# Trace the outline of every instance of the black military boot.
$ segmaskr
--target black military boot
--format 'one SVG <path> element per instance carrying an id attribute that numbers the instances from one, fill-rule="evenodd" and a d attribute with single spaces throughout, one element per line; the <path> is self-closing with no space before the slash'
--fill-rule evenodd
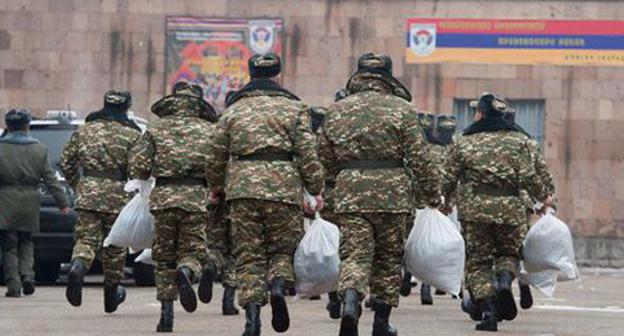
<path id="1" fill-rule="evenodd" d="M 206 304 L 210 302 L 212 298 L 213 288 L 213 283 L 215 279 L 216 273 L 217 273 L 215 264 L 212 262 L 210 262 L 204 266 L 200 280 L 198 288 L 198 297 L 201 302 Z"/>
<path id="2" fill-rule="evenodd" d="M 10 288 L 9 290 L 8 288 L 5 294 L 5 297 L 14 298 L 22 297 L 21 296 L 21 290 L 18 288 Z"/>
<path id="3" fill-rule="evenodd" d="M 275 331 L 279 333 L 287 331 L 290 325 L 290 320 L 285 298 L 286 292 L 285 294 L 286 280 L 282 277 L 277 277 L 270 282 L 270 302 L 272 310 L 272 326 Z"/>
<path id="4" fill-rule="evenodd" d="M 160 320 L 157 326 L 157 332 L 173 332 L 174 316 L 174 306 L 172 300 L 162 300 L 161 303 L 161 315 Z"/>
<path id="5" fill-rule="evenodd" d="M 420 291 L 421 297 L 421 304 L 424 305 L 432 305 L 433 303 L 433 299 L 431 293 L 431 286 L 423 283 L 421 286 L 421 293 Z"/>
<path id="6" fill-rule="evenodd" d="M 84 280 L 84 277 L 88 270 L 85 264 L 78 260 L 73 260 L 70 269 L 68 273 L 68 282 L 66 290 L 66 297 L 70 304 L 74 306 L 80 306 L 82 301 L 82 288 Z"/>
<path id="7" fill-rule="evenodd" d="M 496 293 L 496 304 L 497 312 L 500 316 L 503 319 L 511 321 L 517 316 L 517 309 L 515 300 L 512 291 L 512 287 L 513 275 L 507 271 L 503 271 L 497 274 Z"/>
<path id="8" fill-rule="evenodd" d="M 111 313 L 115 312 L 120 304 L 125 301 L 126 296 L 126 292 L 124 287 L 115 283 L 114 285 L 104 285 L 104 309 L 106 313 Z"/>
<path id="9" fill-rule="evenodd" d="M 533 299 L 532 295 L 531 290 L 528 284 L 523 284 L 519 283 L 520 293 L 520 304 L 521 308 L 527 310 L 531 308 L 533 304 Z"/>
<path id="10" fill-rule="evenodd" d="M 260 310 L 260 305 L 254 303 L 250 303 L 245 307 L 246 317 L 245 330 L 242 336 L 260 336 L 261 327 Z"/>
<path id="11" fill-rule="evenodd" d="M 340 319 L 341 316 L 340 311 L 341 313 L 341 304 L 337 294 L 334 290 L 333 292 L 329 292 L 329 301 L 326 307 L 326 309 L 329 313 L 330 318 L 333 319 Z"/>
<path id="12" fill-rule="evenodd" d="M 339 336 L 358 336 L 358 321 L 362 311 L 361 305 L 360 304 L 361 298 L 358 292 L 354 289 L 347 289 L 344 294 L 343 307 Z"/>
<path id="13" fill-rule="evenodd" d="M 34 294 L 35 290 L 35 281 L 29 276 L 23 276 L 22 279 L 23 294 L 27 296 L 30 295 Z"/>
<path id="14" fill-rule="evenodd" d="M 475 303 L 471 295 L 470 297 L 466 297 L 462 300 L 461 307 L 462 311 L 463 311 L 469 315 L 472 320 L 477 321 L 481 321 L 482 319 L 482 314 L 481 307 Z"/>
<path id="15" fill-rule="evenodd" d="M 176 272 L 176 282 L 179 293 L 180 298 L 180 302 L 184 309 L 188 312 L 194 312 L 197 307 L 197 298 L 194 290 L 192 286 L 192 272 L 186 267 L 180 267 Z"/>
<path id="16" fill-rule="evenodd" d="M 226 316 L 237 315 L 239 314 L 239 310 L 235 306 L 234 299 L 235 301 L 235 288 L 224 283 L 224 292 L 222 302 L 222 314 Z"/>
<path id="17" fill-rule="evenodd" d="M 410 272 L 404 272 L 400 288 L 400 295 L 406 297 L 410 295 L 411 294 L 411 290 L 413 286 L 411 281 L 412 275 Z"/>
<path id="18" fill-rule="evenodd" d="M 392 307 L 388 305 L 380 303 L 376 303 L 374 310 L 375 312 L 373 326 L 372 336 L 397 336 L 398 332 L 396 327 L 389 323 L 389 319 Z"/>
<path id="19" fill-rule="evenodd" d="M 481 310 L 483 314 L 482 320 L 476 325 L 475 329 L 481 331 L 497 331 L 497 316 L 495 300 L 492 296 L 483 300 L 481 300 L 480 305 Z"/>

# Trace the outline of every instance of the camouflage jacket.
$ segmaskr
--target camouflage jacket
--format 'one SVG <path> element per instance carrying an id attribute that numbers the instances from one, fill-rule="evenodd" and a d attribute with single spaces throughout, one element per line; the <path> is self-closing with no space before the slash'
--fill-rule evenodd
<path id="1" fill-rule="evenodd" d="M 215 125 L 207 120 L 199 117 L 199 106 L 184 97 L 173 96 L 157 107 L 159 115 L 164 116 L 151 123 L 137 145 L 133 148 L 130 160 L 130 167 L 131 175 L 135 178 L 146 179 L 150 176 L 156 177 L 157 185 L 150 195 L 150 206 L 152 210 L 161 210 L 177 208 L 190 212 L 206 212 L 208 201 L 207 187 L 201 184 L 193 185 L 170 184 L 158 185 L 158 180 L 166 178 L 176 179 L 193 178 L 199 180 L 204 180 L 209 148 L 208 144 Z"/>
<path id="2" fill-rule="evenodd" d="M 440 198 L 438 169 L 428 147 L 419 124 L 415 108 L 406 101 L 390 93 L 391 89 L 378 79 L 356 78 L 350 81 L 349 96 L 329 107 L 320 143 L 319 154 L 328 175 L 328 180 L 335 180 L 335 188 L 329 197 L 334 199 L 336 213 L 361 212 L 381 212 L 408 213 L 412 211 L 413 184 L 419 185 L 420 197 L 429 203 Z M 405 164 L 404 168 L 359 170 L 340 170 L 340 162 L 359 160 L 403 160 Z"/>
<path id="3" fill-rule="evenodd" d="M 444 179 L 443 190 L 446 195 L 452 194 L 461 180 L 461 185 L 459 198 L 466 201 L 459 202 L 458 207 L 463 221 L 513 225 L 523 225 L 527 223 L 526 201 L 520 196 L 504 196 L 475 192 L 474 188 L 480 188 L 484 185 L 496 189 L 508 188 L 527 191 L 532 198 L 543 200 L 548 195 L 547 190 L 541 178 L 536 171 L 534 161 L 537 154 L 535 142 L 522 133 L 511 131 L 500 131 L 472 134 L 461 137 L 452 145 L 443 170 Z"/>
<path id="4" fill-rule="evenodd" d="M 225 111 L 220 120 L 210 145 L 212 150 L 207 169 L 207 177 L 212 189 L 225 189 L 227 200 L 249 198 L 276 201 L 294 204 L 301 204 L 303 186 L 312 194 L 320 194 L 323 188 L 324 176 L 322 167 L 317 157 L 315 137 L 310 128 L 308 108 L 302 103 L 276 92 L 259 90 L 250 92 L 238 100 Z M 236 161 L 236 156 L 266 153 L 287 153 L 294 153 L 295 161 Z"/>
<path id="5" fill-rule="evenodd" d="M 75 191 L 77 196 L 75 205 L 76 209 L 87 210 L 110 213 L 118 213 L 129 200 L 131 195 L 122 190 L 126 181 L 118 181 L 102 177 L 82 176 L 78 170 L 118 174 L 119 175 L 128 176 L 128 158 L 130 150 L 140 136 L 140 131 L 115 121 L 105 120 L 99 120 L 88 122 L 81 126 L 72 136 L 62 153 L 60 163 L 61 169 L 66 179 Z"/>

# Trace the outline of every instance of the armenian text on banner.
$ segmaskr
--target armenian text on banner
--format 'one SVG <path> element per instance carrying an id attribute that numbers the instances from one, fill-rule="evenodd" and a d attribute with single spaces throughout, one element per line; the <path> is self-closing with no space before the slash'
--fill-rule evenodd
<path id="1" fill-rule="evenodd" d="M 209 102 L 219 111 L 223 111 L 225 96 L 229 91 L 238 90 L 249 81 L 247 60 L 254 54 L 263 54 L 271 51 L 280 54 L 282 49 L 281 45 L 282 19 L 224 19 L 189 17 L 166 17 L 166 84 L 168 93 L 177 81 L 184 80 L 199 84 L 204 90 L 204 98 Z"/>
<path id="2" fill-rule="evenodd" d="M 407 40 L 406 63 L 492 63 L 525 64 L 624 66 L 624 21 L 584 21 L 562 20 L 521 20 L 455 19 L 410 18 L 407 22 Z"/>

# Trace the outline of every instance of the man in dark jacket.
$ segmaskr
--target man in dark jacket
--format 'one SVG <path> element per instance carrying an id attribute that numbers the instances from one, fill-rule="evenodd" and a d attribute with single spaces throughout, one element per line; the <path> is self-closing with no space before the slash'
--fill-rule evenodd
<path id="1" fill-rule="evenodd" d="M 6 297 L 20 297 L 23 289 L 24 296 L 34 294 L 33 248 L 32 233 L 39 231 L 39 212 L 40 202 L 38 190 L 39 184 L 42 179 L 45 184 L 52 194 L 63 215 L 67 215 L 70 211 L 69 204 L 62 187 L 59 183 L 48 161 L 48 149 L 29 135 L 31 116 L 28 110 L 10 110 L 6 115 L 5 120 L 8 132 L 0 140 L 0 243 L 4 257 L 4 275 L 7 288 Z"/>

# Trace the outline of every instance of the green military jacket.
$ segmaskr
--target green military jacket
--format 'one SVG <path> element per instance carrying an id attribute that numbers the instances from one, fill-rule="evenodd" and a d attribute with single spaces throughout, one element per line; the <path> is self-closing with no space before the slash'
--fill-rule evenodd
<path id="1" fill-rule="evenodd" d="M 84 124 L 73 134 L 63 151 L 60 164 L 66 179 L 76 193 L 76 209 L 110 213 L 119 213 L 129 200 L 131 195 L 123 190 L 126 180 L 115 180 L 107 178 L 82 175 L 81 171 L 94 171 L 128 176 L 128 159 L 130 150 L 140 137 L 140 131 L 136 129 L 112 120 L 96 120 Z"/>
<path id="2" fill-rule="evenodd" d="M 428 203 L 439 200 L 440 196 L 438 169 L 428 147 L 417 118 L 417 111 L 409 102 L 390 93 L 392 91 L 381 80 L 364 77 L 350 80 L 349 96 L 329 107 L 320 142 L 319 155 L 328 175 L 328 180 L 335 180 L 335 188 L 330 196 L 334 201 L 335 213 L 360 212 L 377 212 L 408 213 L 412 211 L 413 184 L 417 184 L 421 193 L 420 197 Z M 358 170 L 340 170 L 340 162 L 360 160 L 404 160 L 405 168 Z"/>
<path id="3" fill-rule="evenodd" d="M 39 232 L 40 199 L 38 189 L 42 180 L 53 196 L 60 208 L 64 208 L 69 206 L 65 193 L 48 161 L 48 149 L 26 133 L 22 132 L 13 132 L 0 139 L 0 230 L 10 230 L 30 232 Z"/>
<path id="4" fill-rule="evenodd" d="M 302 194 L 304 186 L 312 195 L 320 194 L 323 188 L 324 174 L 317 155 L 315 137 L 310 128 L 308 107 L 299 101 L 276 91 L 266 90 L 250 91 L 239 99 L 225 111 L 219 122 L 210 145 L 211 154 L 206 174 L 212 189 L 225 189 L 227 200 L 244 199 L 248 198 L 275 201 L 299 205 L 302 201 Z M 292 153 L 295 161 L 239 161 L 236 157 L 263 153 Z"/>
<path id="5" fill-rule="evenodd" d="M 209 144 L 215 125 L 209 121 L 201 117 L 200 106 L 195 103 L 191 99 L 181 96 L 171 96 L 155 106 L 155 113 L 163 117 L 151 123 L 132 153 L 130 161 L 131 175 L 136 178 L 145 179 L 153 175 L 157 181 L 157 185 L 150 197 L 150 206 L 152 210 L 163 210 L 177 208 L 190 212 L 205 212 L 208 204 L 208 190 L 206 185 L 196 184 L 174 184 L 159 185 L 157 180 L 166 178 L 179 179 L 189 178 L 197 180 L 205 180 L 205 172 L 209 159 Z"/>
<path id="6" fill-rule="evenodd" d="M 525 225 L 527 221 L 526 200 L 521 197 L 521 191 L 525 190 L 532 198 L 542 200 L 548 196 L 548 190 L 542 178 L 537 172 L 535 166 L 535 158 L 539 153 L 537 145 L 534 140 L 519 132 L 506 130 L 492 132 L 485 132 L 462 136 L 452 145 L 443 171 L 444 177 L 444 184 L 443 188 L 445 195 L 451 194 L 461 182 L 459 196 L 462 201 L 458 205 L 462 221 L 473 222 L 513 225 Z M 520 196 L 495 195 L 474 191 L 484 185 L 496 189 L 514 188 L 520 192 Z"/>

